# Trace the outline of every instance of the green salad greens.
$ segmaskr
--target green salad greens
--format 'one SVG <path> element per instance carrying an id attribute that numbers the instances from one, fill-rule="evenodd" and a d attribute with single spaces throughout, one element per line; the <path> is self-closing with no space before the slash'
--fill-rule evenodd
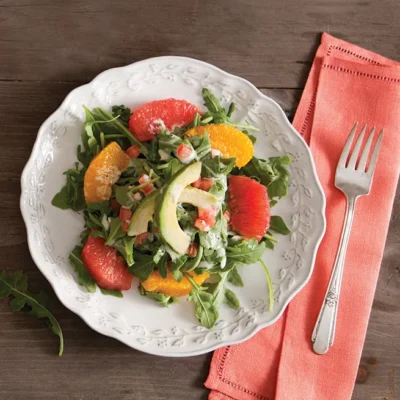
<path id="1" fill-rule="evenodd" d="M 196 113 L 190 125 L 167 130 L 161 120 L 153 139 L 145 142 L 139 141 L 130 131 L 129 122 L 132 114 L 130 109 L 122 105 L 112 106 L 112 114 L 101 108 L 85 109 L 86 119 L 82 133 L 82 143 L 77 150 L 77 163 L 65 172 L 66 184 L 53 198 L 52 204 L 61 209 L 69 209 L 80 212 L 85 222 L 85 229 L 80 235 L 80 241 L 71 252 L 69 259 L 76 272 L 78 283 L 92 293 L 100 287 L 105 295 L 123 296 L 117 280 L 114 285 L 105 284 L 102 274 L 113 272 L 114 264 L 109 261 L 110 257 L 119 265 L 122 259 L 127 272 L 138 282 L 140 294 L 167 308 L 178 301 L 178 297 L 188 295 L 187 300 L 193 303 L 196 316 L 201 324 L 210 329 L 217 322 L 222 302 L 235 310 L 241 306 L 233 288 L 243 286 L 241 271 L 246 265 L 260 262 L 266 273 L 266 296 L 271 310 L 273 306 L 273 287 L 267 267 L 261 259 L 264 251 L 273 250 L 277 240 L 274 234 L 287 235 L 291 232 L 281 217 L 272 215 L 261 237 L 241 235 L 240 230 L 234 231 L 229 221 L 232 206 L 229 193 L 230 181 L 234 176 L 244 176 L 256 181 L 258 186 L 262 186 L 272 208 L 287 193 L 289 175 L 287 167 L 290 163 L 289 156 L 273 157 L 265 160 L 254 157 L 242 168 L 236 168 L 236 158 L 226 158 L 213 148 L 212 138 L 207 132 L 207 125 L 222 124 L 239 130 L 253 143 L 257 140 L 249 131 L 257 131 L 256 126 L 235 124 L 231 119 L 235 109 L 234 102 L 225 109 L 215 95 L 205 88 L 202 93 L 206 110 L 204 114 Z M 95 157 L 114 141 L 128 155 L 135 151 L 136 155 L 131 157 L 129 165 L 117 174 L 108 198 L 97 202 L 87 202 L 85 196 L 85 175 Z M 196 129 L 205 126 L 206 130 L 201 136 Z M 105 259 L 104 250 L 112 254 Z M 195 134 L 186 133 L 195 127 Z"/>

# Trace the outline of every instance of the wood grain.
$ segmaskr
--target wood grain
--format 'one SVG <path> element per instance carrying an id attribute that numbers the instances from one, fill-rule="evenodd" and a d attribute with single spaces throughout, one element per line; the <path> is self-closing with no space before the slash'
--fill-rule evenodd
<path id="1" fill-rule="evenodd" d="M 202 59 L 250 80 L 281 104 L 289 117 L 293 115 L 300 97 L 320 34 L 324 30 L 395 59 L 400 59 L 397 22 L 400 16 L 400 8 L 396 0 L 372 1 L 310 0 L 304 3 L 295 0 L 265 1 L 258 0 L 186 1 L 114 1 L 112 5 L 104 0 L 71 1 L 29 0 L 0 0 L 0 269 L 22 269 L 28 272 L 32 289 L 45 289 L 50 295 L 51 306 L 63 326 L 66 343 L 65 355 L 61 359 L 56 356 L 57 340 L 42 322 L 9 312 L 6 302 L 0 301 L 0 400 L 45 399 L 78 400 L 133 399 L 207 399 L 208 391 L 202 386 L 208 372 L 211 355 L 180 359 L 171 359 L 151 356 L 132 350 L 112 339 L 99 335 L 87 327 L 81 319 L 63 307 L 53 293 L 50 286 L 33 263 L 27 248 L 25 228 L 19 210 L 20 174 L 30 154 L 39 126 L 58 106 L 71 89 L 90 80 L 102 70 L 157 55 L 178 54 Z M 396 200 L 361 363 L 359 378 L 352 400 L 393 400 L 400 397 L 400 222 L 400 192 Z"/>

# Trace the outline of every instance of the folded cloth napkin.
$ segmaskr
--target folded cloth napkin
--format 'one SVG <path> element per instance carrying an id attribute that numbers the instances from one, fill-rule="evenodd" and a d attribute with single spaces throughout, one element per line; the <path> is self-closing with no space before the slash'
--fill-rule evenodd
<path id="1" fill-rule="evenodd" d="M 213 400 L 237 399 L 244 400 L 345 400 L 351 398 L 363 346 L 390 219 L 400 168 L 400 64 L 356 46 L 337 39 L 325 33 L 318 50 L 298 109 L 293 124 L 310 146 L 327 201 L 327 231 L 319 249 L 314 271 L 308 284 L 293 300 L 282 318 L 272 326 L 263 330 L 241 345 L 229 346 L 215 351 L 206 385 L 211 391 L 209 398 Z M 337 162 L 349 132 L 357 120 L 361 125 L 376 126 L 379 132 L 383 127 L 385 132 L 370 196 L 362 197 L 358 202 L 346 259 L 334 346 L 323 356 L 313 353 L 310 338 L 327 286 L 338 247 L 345 211 L 345 199 L 342 193 L 333 186 Z"/>

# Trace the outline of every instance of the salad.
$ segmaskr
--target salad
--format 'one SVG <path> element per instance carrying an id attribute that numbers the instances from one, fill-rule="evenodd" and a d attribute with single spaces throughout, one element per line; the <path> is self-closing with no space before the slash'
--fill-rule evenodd
<path id="1" fill-rule="evenodd" d="M 77 274 L 78 283 L 93 293 L 99 288 L 103 294 L 123 297 L 122 291 L 131 289 L 133 283 L 138 286 L 140 294 L 161 305 L 168 307 L 182 297 L 193 303 L 196 316 L 203 326 L 210 328 L 217 322 L 221 303 L 238 310 L 240 303 L 234 292 L 234 286 L 243 286 L 240 270 L 249 264 L 260 263 L 266 274 L 266 293 L 271 311 L 273 306 L 273 287 L 268 270 L 261 257 L 266 249 L 273 250 L 277 239 L 274 234 L 288 235 L 290 231 L 280 216 L 272 215 L 273 206 L 287 194 L 289 174 L 287 168 L 290 163 L 289 156 L 274 157 L 264 160 L 254 156 L 255 137 L 250 132 L 259 130 L 249 124 L 242 125 L 234 123 L 231 118 L 235 110 L 234 102 L 225 109 L 215 95 L 206 88 L 202 92 L 206 112 L 184 100 L 171 99 L 152 101 L 133 111 L 122 105 L 112 106 L 112 114 L 102 108 L 89 109 L 85 107 L 86 120 L 82 133 L 82 144 L 78 146 L 75 166 L 65 172 L 66 184 L 52 199 L 53 206 L 78 212 L 84 217 L 85 229 L 80 234 L 80 241 L 70 253 L 69 259 Z"/>

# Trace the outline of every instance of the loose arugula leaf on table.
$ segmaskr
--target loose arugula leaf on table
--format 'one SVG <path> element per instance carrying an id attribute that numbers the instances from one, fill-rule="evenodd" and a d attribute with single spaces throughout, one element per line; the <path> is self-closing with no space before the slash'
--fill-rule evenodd
<path id="1" fill-rule="evenodd" d="M 48 325 L 52 332 L 59 337 L 59 357 L 63 354 L 64 343 L 62 330 L 58 322 L 51 312 L 47 308 L 47 296 L 42 292 L 35 294 L 28 291 L 28 276 L 20 271 L 10 272 L 2 271 L 0 274 L 0 300 L 12 296 L 13 298 L 9 305 L 11 310 L 15 312 L 22 311 L 28 315 L 35 316 L 38 318 L 47 318 Z"/>
<path id="2" fill-rule="evenodd" d="M 122 256 L 126 262 L 128 266 L 132 266 L 134 263 L 133 249 L 134 243 L 134 238 L 126 236 L 125 236 L 121 238 L 117 240 L 116 240 L 113 246 Z"/>
<path id="3" fill-rule="evenodd" d="M 111 290 L 100 288 L 100 290 L 103 295 L 107 295 L 112 296 L 119 298 L 123 298 L 123 293 L 121 291 L 117 290 Z"/>
<path id="4" fill-rule="evenodd" d="M 52 205 L 61 209 L 71 209 L 75 211 L 79 211 L 83 209 L 86 205 L 83 189 L 83 185 L 84 179 L 85 169 L 79 169 L 78 163 L 76 163 L 75 169 L 69 169 L 63 173 L 66 177 L 66 185 L 53 197 L 52 201 Z"/>
<path id="5" fill-rule="evenodd" d="M 149 292 L 148 292 L 144 289 L 142 285 L 139 286 L 139 291 L 142 296 L 145 296 L 153 300 L 157 303 L 165 307 L 169 307 L 170 305 L 174 303 L 178 303 L 178 301 L 176 297 L 170 296 L 165 295 L 161 293 Z"/>
<path id="6" fill-rule="evenodd" d="M 120 122 L 127 128 L 129 124 L 129 120 L 132 114 L 131 110 L 127 107 L 123 105 L 116 105 L 112 106 L 112 116 L 114 117 L 118 117 Z"/>
<path id="7" fill-rule="evenodd" d="M 284 235 L 288 235 L 292 232 L 291 231 L 286 224 L 282 217 L 278 216 L 271 216 L 270 225 L 269 230 Z"/>
<path id="8" fill-rule="evenodd" d="M 218 319 L 219 315 L 218 310 L 215 306 L 213 302 L 214 298 L 212 294 L 207 292 L 207 288 L 202 287 L 197 284 L 193 279 L 190 274 L 184 272 L 184 276 L 188 279 L 192 286 L 192 288 L 188 298 L 188 300 L 194 302 L 195 308 L 196 316 L 201 324 L 207 328 L 212 328 Z"/>
<path id="9" fill-rule="evenodd" d="M 78 277 L 78 284 L 85 287 L 89 292 L 94 293 L 97 286 L 95 282 L 84 265 L 81 256 L 82 250 L 82 246 L 75 246 L 69 256 L 69 260 L 72 266 L 73 266 Z"/>
<path id="10" fill-rule="evenodd" d="M 154 261 L 152 255 L 145 254 L 138 252 L 134 252 L 134 258 L 135 262 L 133 266 L 129 267 L 129 272 L 143 281 L 147 280 L 153 271 L 155 266 Z"/>

